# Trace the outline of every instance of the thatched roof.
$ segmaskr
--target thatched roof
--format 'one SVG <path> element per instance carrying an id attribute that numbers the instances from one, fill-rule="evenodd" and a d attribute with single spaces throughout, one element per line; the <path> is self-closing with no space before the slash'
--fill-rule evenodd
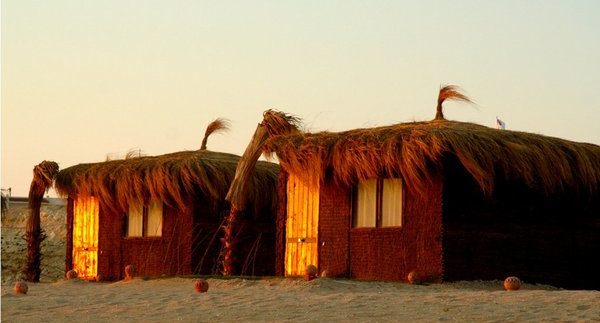
<path id="1" fill-rule="evenodd" d="M 195 195 L 201 193 L 215 206 L 223 201 L 234 175 L 237 164 L 240 157 L 236 155 L 205 150 L 196 151 L 185 151 L 157 156 L 130 157 L 122 160 L 114 160 L 97 163 L 80 164 L 61 170 L 55 181 L 55 187 L 60 194 L 65 196 L 70 195 L 95 196 L 105 205 L 119 211 L 127 210 L 129 201 L 154 199 L 161 200 L 168 205 L 185 211 L 191 207 L 190 198 Z M 256 168 L 256 175 L 251 178 L 250 193 L 256 209 L 267 206 L 272 207 L 274 203 L 279 167 L 275 163 L 259 162 Z"/>
<path id="2" fill-rule="evenodd" d="M 526 185 L 548 193 L 565 189 L 576 190 L 583 194 L 598 192 L 600 185 L 600 146 L 587 143 L 578 143 L 531 133 L 494 129 L 475 124 L 447 120 L 439 118 L 432 121 L 403 123 L 387 126 L 338 132 L 296 133 L 271 137 L 262 149 L 266 155 L 276 154 L 282 168 L 307 179 L 322 180 L 327 177 L 340 183 L 349 185 L 359 180 L 377 177 L 400 176 L 411 186 L 420 189 L 437 174 L 443 171 L 443 160 L 449 156 L 455 156 L 465 169 L 472 176 L 487 195 L 491 194 L 497 177 L 522 180 Z"/>

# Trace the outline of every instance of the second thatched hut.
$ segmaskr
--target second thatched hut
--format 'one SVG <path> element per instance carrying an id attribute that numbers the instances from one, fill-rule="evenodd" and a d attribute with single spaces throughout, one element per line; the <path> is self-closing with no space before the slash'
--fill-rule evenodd
<path id="1" fill-rule="evenodd" d="M 61 170 L 56 177 L 55 186 L 59 193 L 68 197 L 67 214 L 68 235 L 67 239 L 66 270 L 75 269 L 81 278 L 89 279 L 116 280 L 124 277 L 124 268 L 128 265 L 133 265 L 137 274 L 143 276 L 204 274 L 217 274 L 221 272 L 223 223 L 229 207 L 224 198 L 235 172 L 240 156 L 206 150 L 204 141 L 202 150 L 186 151 L 157 156 L 129 156 L 124 159 L 95 163 L 81 164 Z M 259 162 L 250 186 L 251 201 L 241 220 L 240 230 L 236 236 L 239 249 L 237 254 L 240 274 L 249 275 L 272 275 L 274 271 L 274 257 L 276 190 L 279 165 L 266 162 Z"/>

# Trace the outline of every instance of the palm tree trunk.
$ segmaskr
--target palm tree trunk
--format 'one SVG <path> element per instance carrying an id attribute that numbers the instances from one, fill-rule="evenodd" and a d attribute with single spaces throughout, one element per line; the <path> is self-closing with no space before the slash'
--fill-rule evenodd
<path id="1" fill-rule="evenodd" d="M 40 266 L 42 257 L 41 250 L 41 243 L 46 237 L 41 227 L 40 214 L 40 209 L 44 194 L 51 185 L 54 178 L 58 172 L 58 166 L 56 162 L 45 161 L 34 167 L 34 174 L 29 193 L 29 208 L 30 214 L 27 222 L 25 240 L 26 238 L 28 250 L 26 266 L 23 273 L 25 280 L 32 282 L 39 282 L 40 278 L 41 270 Z"/>
<path id="2" fill-rule="evenodd" d="M 246 203 L 248 183 L 250 182 L 255 166 L 262 151 L 262 147 L 268 138 L 268 133 L 265 127 L 261 124 L 259 124 L 249 145 L 238 163 L 235 176 L 227 195 L 226 200 L 230 202 L 230 213 L 225 224 L 223 244 L 224 253 L 223 262 L 223 275 L 227 276 L 236 275 L 236 270 L 238 257 L 237 254 L 237 241 L 236 237 L 239 232 L 239 218 L 245 207 Z"/>
<path id="3" fill-rule="evenodd" d="M 246 149 L 237 166 L 235 176 L 232 182 L 228 193 L 226 199 L 230 204 L 230 213 L 225 226 L 225 231 L 223 241 L 224 252 L 223 263 L 223 274 L 227 276 L 236 274 L 237 250 L 237 243 L 236 238 L 239 232 L 240 217 L 246 206 L 248 193 L 248 189 L 255 166 L 262 152 L 263 147 L 268 139 L 280 135 L 294 133 L 299 131 L 297 125 L 299 121 L 297 118 L 278 111 L 268 110 L 263 115 L 263 121 L 257 127 L 251 141 Z"/>

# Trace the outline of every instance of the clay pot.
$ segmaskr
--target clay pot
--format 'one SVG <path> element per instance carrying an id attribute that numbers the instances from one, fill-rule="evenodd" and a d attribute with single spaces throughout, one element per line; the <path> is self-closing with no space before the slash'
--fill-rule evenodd
<path id="1" fill-rule="evenodd" d="M 26 282 L 24 281 L 17 281 L 15 284 L 14 291 L 18 294 L 27 294 L 28 290 L 28 286 Z"/>
<path id="2" fill-rule="evenodd" d="M 66 278 L 67 280 L 76 279 L 78 277 L 78 273 L 74 270 L 69 270 L 66 274 Z"/>
<path id="3" fill-rule="evenodd" d="M 136 274 L 136 269 L 134 265 L 127 265 L 125 268 L 125 278 L 126 280 L 130 280 L 134 278 Z"/>
<path id="4" fill-rule="evenodd" d="M 521 286 L 521 282 L 519 278 L 514 276 L 510 276 L 512 277 L 507 277 L 504 282 L 504 288 L 509 291 L 512 291 L 519 290 Z"/>
<path id="5" fill-rule="evenodd" d="M 194 281 L 194 289 L 199 293 L 203 293 L 208 291 L 209 287 L 209 285 L 207 281 L 203 279 L 198 279 Z"/>
<path id="6" fill-rule="evenodd" d="M 323 270 L 321 273 L 320 277 L 322 278 L 326 278 L 329 277 L 329 274 L 327 270 Z"/>
<path id="7" fill-rule="evenodd" d="M 311 264 L 306 267 L 305 274 L 305 280 L 309 281 L 314 279 L 317 278 L 317 267 Z"/>
<path id="8" fill-rule="evenodd" d="M 419 274 L 415 271 L 412 271 L 408 274 L 407 279 L 410 284 L 420 284 L 421 282 L 421 278 Z"/>
<path id="9" fill-rule="evenodd" d="M 99 282 L 103 281 L 103 276 L 98 274 L 95 279 L 97 281 L 95 282 Z"/>

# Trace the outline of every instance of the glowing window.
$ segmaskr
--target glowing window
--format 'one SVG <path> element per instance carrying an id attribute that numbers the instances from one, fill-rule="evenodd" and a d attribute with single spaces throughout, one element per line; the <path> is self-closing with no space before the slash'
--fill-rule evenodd
<path id="1" fill-rule="evenodd" d="M 148 206 L 147 219 L 147 224 L 145 227 L 144 236 L 162 236 L 162 224 L 163 206 L 161 202 L 154 201 Z"/>
<path id="2" fill-rule="evenodd" d="M 402 223 L 402 181 L 399 179 L 384 179 L 382 184 L 381 221 L 381 227 L 399 227 Z"/>
<path id="3" fill-rule="evenodd" d="M 400 227 L 402 224 L 402 215 L 403 187 L 401 179 L 394 178 L 388 179 L 371 179 L 359 182 L 355 187 L 353 195 L 353 227 L 359 228 L 364 227 Z"/>
<path id="4" fill-rule="evenodd" d="M 356 187 L 356 190 L 354 202 L 354 227 L 376 227 L 377 185 L 377 180 L 373 179 L 360 182 Z"/>
<path id="5" fill-rule="evenodd" d="M 148 205 L 144 205 L 140 202 L 136 202 L 130 203 L 126 218 L 127 223 L 126 236 L 129 237 L 157 237 L 162 236 L 163 208 L 162 202 L 153 201 Z"/>

